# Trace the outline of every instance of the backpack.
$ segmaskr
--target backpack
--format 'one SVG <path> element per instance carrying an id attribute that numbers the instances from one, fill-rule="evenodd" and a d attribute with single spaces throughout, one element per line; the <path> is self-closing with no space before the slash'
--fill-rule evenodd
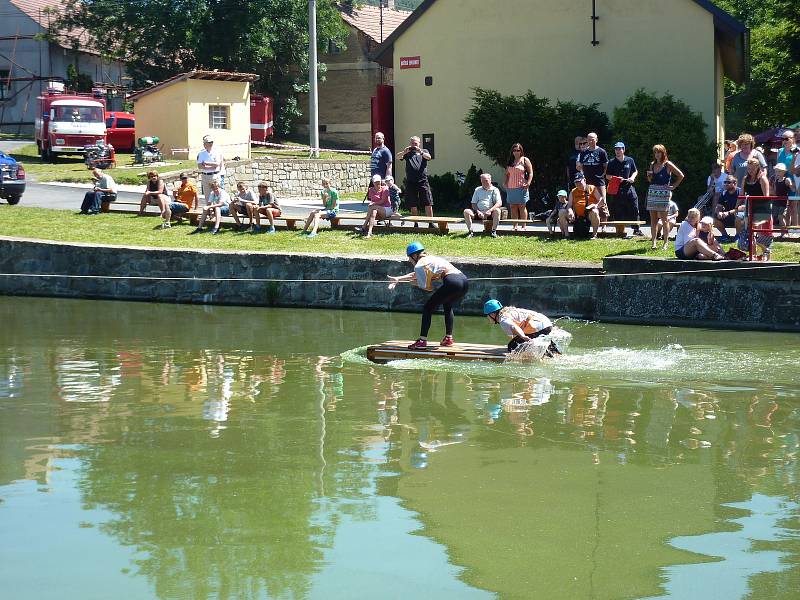
<path id="1" fill-rule="evenodd" d="M 591 224 L 588 217 L 585 215 L 576 217 L 573 226 L 573 238 L 578 239 L 588 239 L 591 235 Z"/>

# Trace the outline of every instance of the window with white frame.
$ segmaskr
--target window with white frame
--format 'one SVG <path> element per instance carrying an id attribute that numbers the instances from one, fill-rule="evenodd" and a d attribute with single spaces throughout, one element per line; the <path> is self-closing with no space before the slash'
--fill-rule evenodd
<path id="1" fill-rule="evenodd" d="M 211 105 L 209 108 L 209 129 L 230 129 L 230 121 L 229 106 L 219 105 Z"/>

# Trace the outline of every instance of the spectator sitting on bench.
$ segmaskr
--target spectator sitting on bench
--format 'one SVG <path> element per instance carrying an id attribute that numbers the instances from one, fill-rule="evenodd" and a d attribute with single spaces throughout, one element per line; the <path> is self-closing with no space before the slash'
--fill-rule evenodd
<path id="1" fill-rule="evenodd" d="M 724 190 L 717 200 L 716 206 L 714 207 L 715 225 L 722 234 L 721 241 L 726 242 L 734 240 L 740 233 L 742 222 L 736 218 L 737 208 L 739 204 L 739 197 L 741 193 L 741 189 L 737 186 L 737 181 L 734 175 L 728 174 L 723 182 Z M 736 237 L 728 236 L 727 227 L 734 227 L 736 232 Z"/>
<path id="2" fill-rule="evenodd" d="M 203 233 L 206 218 L 213 213 L 215 220 L 214 226 L 211 234 L 218 235 L 221 222 L 221 217 L 229 215 L 230 196 L 220 185 L 220 178 L 216 176 L 210 181 L 210 192 L 206 199 L 206 205 L 202 208 L 198 225 L 198 227 L 189 234 Z"/>
<path id="3" fill-rule="evenodd" d="M 368 197 L 370 202 L 365 220 L 361 227 L 356 227 L 355 231 L 364 233 L 365 238 L 371 237 L 373 227 L 374 227 L 376 220 L 385 220 L 390 218 L 392 214 L 391 202 L 388 188 L 384 185 L 380 176 L 376 174 L 372 176 L 372 184 L 368 191 Z"/>
<path id="4" fill-rule="evenodd" d="M 199 198 L 196 187 L 189 182 L 188 174 L 180 173 L 180 186 L 173 191 L 174 200 L 167 205 L 167 220 L 169 221 L 173 216 L 176 217 L 178 223 L 181 223 L 185 214 L 192 210 L 197 208 L 199 203 Z"/>
<path id="5" fill-rule="evenodd" d="M 257 205 L 253 205 L 251 209 L 253 217 L 255 215 L 256 224 L 252 232 L 257 233 L 261 231 L 261 215 L 266 216 L 270 225 L 267 232 L 272 234 L 276 232 L 274 224 L 274 218 L 280 217 L 281 211 L 278 201 L 274 193 L 265 180 L 258 183 L 258 198 Z"/>
<path id="6" fill-rule="evenodd" d="M 160 178 L 159 174 L 156 170 L 152 170 L 147 173 L 148 182 L 140 203 L 140 208 L 137 216 L 143 216 L 146 208 L 149 205 L 158 206 L 163 219 L 165 215 L 165 209 L 169 201 L 164 181 Z"/>
<path id="7" fill-rule="evenodd" d="M 248 189 L 244 182 L 237 182 L 237 194 L 232 198 L 230 208 L 230 213 L 236 224 L 236 229 L 241 230 L 243 226 L 239 219 L 239 215 L 245 216 L 249 216 L 249 227 L 253 228 L 253 212 L 251 206 L 258 206 L 258 201 L 252 191 Z"/>
<path id="8" fill-rule="evenodd" d="M 100 212 L 102 202 L 115 202 L 117 195 L 117 191 L 116 184 L 110 175 L 103 173 L 99 168 L 93 168 L 92 171 L 93 176 L 96 180 L 93 190 L 86 193 L 80 209 L 81 214 L 96 214 Z"/>
<path id="9" fill-rule="evenodd" d="M 483 172 L 480 176 L 481 185 L 475 189 L 471 200 L 471 208 L 465 209 L 463 213 L 468 232 L 466 237 L 473 237 L 472 224 L 473 218 L 483 222 L 491 218 L 492 226 L 490 233 L 491 237 L 497 237 L 496 230 L 498 226 L 500 218 L 502 202 L 502 198 L 498 189 L 492 185 L 491 174 Z"/>
<path id="10" fill-rule="evenodd" d="M 677 227 L 677 219 L 679 212 L 679 208 L 677 204 L 674 200 L 670 199 L 667 214 L 667 219 L 669 223 L 671 232 Z M 660 219 L 656 226 L 656 239 L 662 239 L 663 227 Z"/>
<path id="11" fill-rule="evenodd" d="M 556 203 L 547 218 L 547 226 L 549 235 L 553 234 L 558 221 L 559 214 L 562 209 L 566 209 L 568 204 L 568 194 L 564 189 L 557 191 L 557 198 Z"/>
<path id="12" fill-rule="evenodd" d="M 588 218 L 592 228 L 591 239 L 596 239 L 600 221 L 599 204 L 602 200 L 602 194 L 597 187 L 588 184 L 582 172 L 576 172 L 574 183 L 575 187 L 571 192 L 566 208 L 559 211 L 559 225 L 564 239 L 569 239 L 569 223 L 574 223 L 579 218 Z"/>
<path id="13" fill-rule="evenodd" d="M 309 215 L 305 223 L 302 233 L 306 232 L 311 225 L 312 230 L 308 233 L 308 237 L 316 237 L 318 226 L 321 219 L 331 220 L 337 217 L 339 206 L 339 199 L 337 190 L 330 186 L 330 181 L 326 178 L 322 178 L 322 184 L 321 199 L 323 204 L 323 208 L 312 211 Z"/>

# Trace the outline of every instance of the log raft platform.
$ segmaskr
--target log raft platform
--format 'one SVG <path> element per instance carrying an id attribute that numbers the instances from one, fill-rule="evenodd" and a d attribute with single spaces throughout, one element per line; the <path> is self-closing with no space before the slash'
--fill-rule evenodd
<path id="1" fill-rule="evenodd" d="M 427 349 L 409 349 L 408 346 L 413 343 L 413 339 L 406 341 L 387 341 L 380 344 L 371 345 L 367 347 L 367 357 L 370 361 L 381 364 L 396 360 L 421 359 L 435 359 L 469 361 L 478 360 L 503 363 L 508 355 L 506 346 L 466 343 L 457 343 L 449 347 L 443 347 L 429 341 Z"/>

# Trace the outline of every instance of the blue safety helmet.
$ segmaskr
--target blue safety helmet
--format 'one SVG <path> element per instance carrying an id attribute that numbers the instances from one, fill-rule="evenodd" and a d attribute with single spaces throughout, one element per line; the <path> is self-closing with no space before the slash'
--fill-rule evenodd
<path id="1" fill-rule="evenodd" d="M 499 301 L 495 299 L 491 299 L 485 302 L 483 311 L 485 315 L 489 315 L 493 313 L 502 309 L 503 307 Z"/>
<path id="2" fill-rule="evenodd" d="M 423 245 L 419 241 L 414 241 L 407 246 L 406 253 L 408 257 L 412 256 L 412 255 L 425 249 Z"/>

